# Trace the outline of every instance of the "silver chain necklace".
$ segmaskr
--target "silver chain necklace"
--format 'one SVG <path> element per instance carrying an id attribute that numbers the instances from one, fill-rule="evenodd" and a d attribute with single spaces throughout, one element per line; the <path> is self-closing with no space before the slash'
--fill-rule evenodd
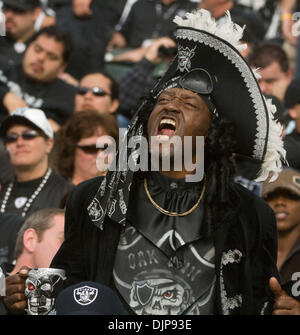
<path id="1" fill-rule="evenodd" d="M 52 172 L 52 170 L 53 169 L 49 168 L 43 179 L 40 184 L 35 191 L 31 196 L 26 202 L 24 209 L 21 215 L 23 216 L 21 217 L 25 217 L 28 210 L 35 199 L 41 191 L 47 182 Z M 3 200 L 0 211 L 1 213 L 5 213 L 6 207 L 12 191 L 14 184 L 14 182 L 11 182 L 8 187 Z"/>

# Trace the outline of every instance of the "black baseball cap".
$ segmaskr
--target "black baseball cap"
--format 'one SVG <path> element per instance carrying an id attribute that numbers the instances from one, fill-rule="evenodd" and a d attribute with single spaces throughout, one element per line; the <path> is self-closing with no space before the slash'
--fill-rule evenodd
<path id="1" fill-rule="evenodd" d="M 12 8 L 16 8 L 15 9 L 24 11 L 31 10 L 37 7 L 41 6 L 41 4 L 40 0 L 2 0 L 3 4 Z"/>
<path id="2" fill-rule="evenodd" d="M 110 288 L 104 285 L 95 282 L 85 281 L 68 287 L 61 291 L 58 295 L 55 302 L 55 315 L 60 315 L 128 315 L 123 305 L 116 292 L 115 292 Z"/>
<path id="3" fill-rule="evenodd" d="M 295 106 L 296 104 L 300 104 L 300 78 L 296 78 L 298 79 L 294 79 L 287 88 L 284 99 L 284 103 L 286 108 L 291 108 Z"/>

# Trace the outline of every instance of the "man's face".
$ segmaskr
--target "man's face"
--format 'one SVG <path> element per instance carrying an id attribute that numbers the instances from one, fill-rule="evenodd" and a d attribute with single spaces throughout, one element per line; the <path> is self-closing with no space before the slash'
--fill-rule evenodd
<path id="1" fill-rule="evenodd" d="M 19 135 L 18 139 L 15 142 L 6 144 L 6 147 L 10 154 L 10 158 L 13 166 L 17 169 L 28 169 L 39 166 L 39 165 L 43 166 L 48 160 L 48 156 L 51 151 L 53 145 L 53 141 L 49 139 L 45 139 L 43 136 L 39 135 L 34 138 L 30 139 L 23 139 L 20 135 L 33 129 L 27 126 L 23 125 L 14 125 L 8 129 L 6 135 L 15 134 Z"/>
<path id="2" fill-rule="evenodd" d="M 107 113 L 112 113 L 116 111 L 120 103 L 116 99 L 112 100 L 111 96 L 110 81 L 108 78 L 101 74 L 92 74 L 84 77 L 80 82 L 79 88 L 88 88 L 86 89 L 100 88 L 108 94 L 103 96 L 98 96 L 94 94 L 92 90 L 87 90 L 85 94 L 81 94 L 77 93 L 75 97 L 75 111 L 90 110 L 97 110 L 100 114 Z"/>
<path id="3" fill-rule="evenodd" d="M 39 7 L 33 10 L 23 11 L 16 10 L 8 6 L 4 6 L 3 12 L 5 16 L 6 20 L 6 31 L 7 35 L 12 37 L 15 41 L 25 41 L 34 30 L 34 25 L 37 18 L 42 9 Z"/>
<path id="4" fill-rule="evenodd" d="M 182 148 L 184 148 L 184 136 L 190 136 L 193 140 L 193 153 L 195 149 L 195 142 L 196 136 L 207 136 L 211 121 L 211 113 L 201 97 L 195 93 L 185 89 L 178 88 L 166 89 L 160 96 L 149 118 L 147 126 L 147 131 L 151 147 L 151 139 L 164 138 L 164 143 L 172 140 L 173 135 L 181 138 Z"/>
<path id="5" fill-rule="evenodd" d="M 300 232 L 300 197 L 295 195 L 288 190 L 284 189 L 277 189 L 265 198 L 267 202 L 273 210 L 275 214 L 276 218 L 278 233 L 281 234 L 288 233 L 296 229 Z"/>
<path id="6" fill-rule="evenodd" d="M 45 231 L 42 236 L 40 241 L 37 242 L 36 247 L 34 251 L 34 259 L 35 267 L 40 268 L 48 268 L 50 265 L 53 258 L 62 244 L 64 240 L 64 226 L 65 220 L 64 215 L 60 214 L 53 217 L 53 226 L 49 229 Z"/>
<path id="7" fill-rule="evenodd" d="M 65 64 L 63 59 L 64 45 L 60 42 L 58 42 L 53 38 L 46 35 L 40 35 L 36 40 L 31 43 L 25 53 L 23 60 L 23 69 L 26 75 L 31 78 L 37 81 L 42 82 L 50 82 L 56 79 L 59 73 L 64 72 Z"/>
<path id="8" fill-rule="evenodd" d="M 261 75 L 261 79 L 259 81 L 259 85 L 263 94 L 273 95 L 277 97 L 283 102 L 285 92 L 292 78 L 290 72 L 283 72 L 278 62 L 273 62 L 268 66 L 264 68 L 260 69 L 259 74 Z"/>

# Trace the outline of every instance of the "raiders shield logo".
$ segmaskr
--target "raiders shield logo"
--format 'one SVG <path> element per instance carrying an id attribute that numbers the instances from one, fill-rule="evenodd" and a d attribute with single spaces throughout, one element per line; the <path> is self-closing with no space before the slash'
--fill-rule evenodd
<path id="1" fill-rule="evenodd" d="M 85 306 L 90 304 L 94 302 L 97 297 L 98 293 L 98 289 L 87 286 L 84 286 L 73 290 L 75 291 L 74 292 L 74 298 L 77 303 Z"/>
<path id="2" fill-rule="evenodd" d="M 135 289 L 136 287 L 136 295 L 138 300 L 140 304 L 144 306 L 148 304 L 151 300 L 154 293 L 154 288 L 153 288 L 146 283 L 142 285 L 136 284 Z"/>
<path id="3" fill-rule="evenodd" d="M 88 208 L 88 212 L 90 217 L 93 222 L 97 221 L 101 219 L 104 213 L 102 208 L 99 202 L 95 197 L 92 202 L 89 206 Z"/>
<path id="4" fill-rule="evenodd" d="M 194 49 L 190 49 L 187 47 L 185 48 L 181 46 L 179 46 L 178 49 L 178 70 L 179 68 L 180 72 L 189 71 L 191 68 L 191 60 L 194 56 L 196 47 L 192 48 Z"/>
<path id="5" fill-rule="evenodd" d="M 28 197 L 18 197 L 20 198 L 16 198 L 15 201 L 15 207 L 18 208 L 18 209 L 23 207 L 26 203 L 28 199 L 26 198 Z"/>
<path id="6" fill-rule="evenodd" d="M 115 211 L 116 208 L 115 207 L 117 201 L 118 200 L 114 199 L 111 204 L 108 214 L 109 217 L 111 217 Z"/>

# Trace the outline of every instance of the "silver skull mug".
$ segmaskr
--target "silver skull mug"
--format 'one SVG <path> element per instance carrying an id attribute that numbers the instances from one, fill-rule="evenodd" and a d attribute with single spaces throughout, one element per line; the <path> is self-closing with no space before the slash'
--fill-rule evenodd
<path id="1" fill-rule="evenodd" d="M 55 302 L 55 299 L 57 295 L 63 287 L 63 282 L 66 278 L 65 275 L 65 271 L 61 269 L 49 268 L 36 268 L 29 271 L 28 277 L 25 283 L 25 294 L 28 300 L 28 309 L 26 310 L 27 314 L 32 315 L 51 315 L 55 314 L 54 306 Z"/>

